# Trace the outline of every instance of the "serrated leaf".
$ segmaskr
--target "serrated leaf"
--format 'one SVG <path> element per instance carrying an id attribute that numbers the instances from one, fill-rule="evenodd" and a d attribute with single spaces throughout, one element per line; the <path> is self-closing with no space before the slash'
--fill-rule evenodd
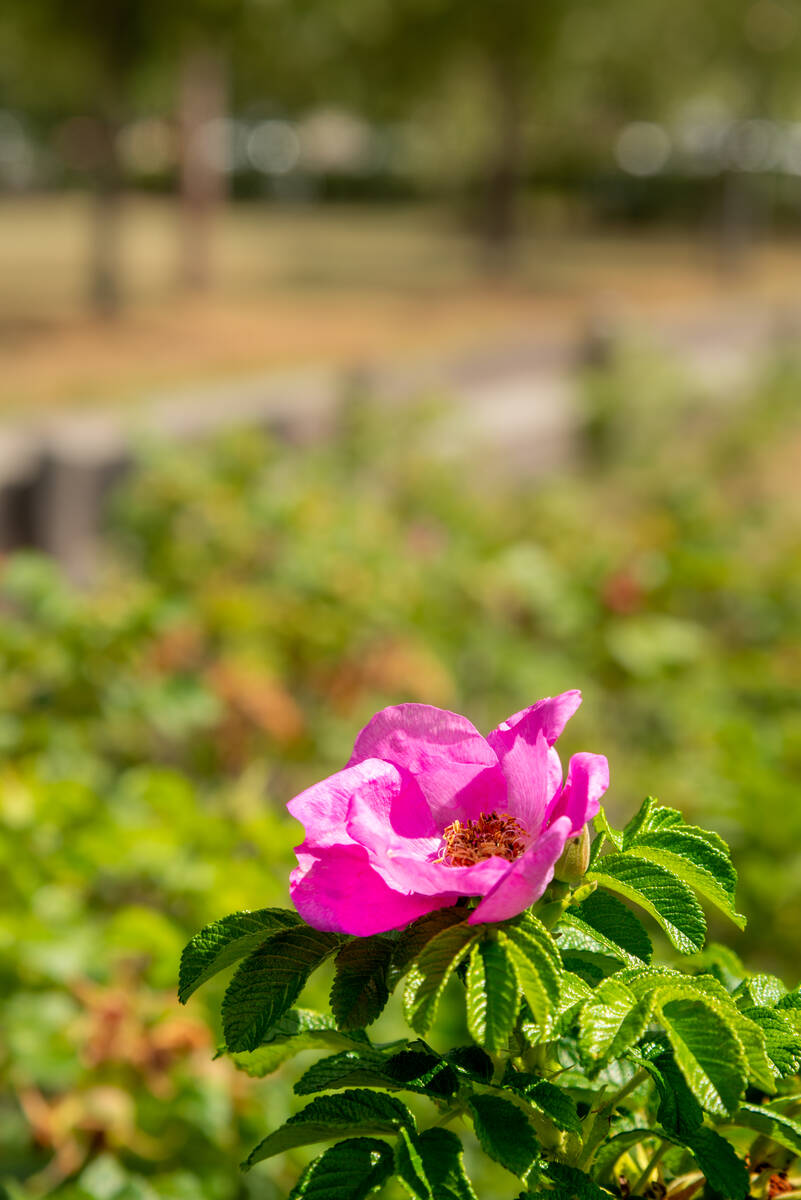
<path id="1" fill-rule="evenodd" d="M 558 925 L 560 954 L 565 967 L 579 974 L 589 983 L 588 976 L 594 976 L 593 984 L 619 968 L 620 964 L 633 965 L 641 962 L 602 934 L 593 929 L 572 913 L 564 913 Z"/>
<path id="2" fill-rule="evenodd" d="M 691 1150 L 710 1187 L 730 1200 L 744 1200 L 750 1194 L 750 1178 L 748 1170 L 729 1142 L 714 1130 L 703 1125 L 685 1139 L 685 1143 Z"/>
<path id="3" fill-rule="evenodd" d="M 435 910 L 420 917 L 403 930 L 397 939 L 388 973 L 388 985 L 391 992 L 407 971 L 415 959 L 435 936 L 452 926 L 464 923 L 467 915 L 464 908 L 457 906 Z"/>
<path id="4" fill-rule="evenodd" d="M 492 1051 L 500 1051 L 507 1046 L 519 1010 L 519 993 L 518 978 L 507 947 L 495 939 L 475 943 L 471 949 L 466 978 L 466 1001 L 468 1029 L 476 1042 Z"/>
<path id="5" fill-rule="evenodd" d="M 610 1059 L 617 1058 L 628 1048 L 636 1043 L 644 1032 L 649 1020 L 651 1006 L 648 1000 L 639 998 L 628 986 L 613 976 L 605 980 L 595 991 L 582 1008 L 579 1019 L 580 1027 L 579 1045 L 583 1056 L 601 1065 Z"/>
<path id="6" fill-rule="evenodd" d="M 387 974 L 395 947 L 391 939 L 380 935 L 367 938 L 355 939 L 342 947 L 335 959 L 335 975 L 330 994 L 330 1006 L 340 1029 L 363 1028 L 375 1021 L 383 1010 L 389 998 Z"/>
<path id="7" fill-rule="evenodd" d="M 200 986 L 222 970 L 248 955 L 276 932 L 302 924 L 297 913 L 291 910 L 268 908 L 252 912 L 237 912 L 207 926 L 194 936 L 183 950 L 180 963 L 178 998 L 183 1005 Z"/>
<path id="8" fill-rule="evenodd" d="M 494 1072 L 494 1064 L 491 1058 L 479 1047 L 472 1045 L 453 1048 L 444 1055 L 444 1059 L 456 1069 L 464 1074 L 474 1082 L 483 1083 L 489 1083 L 492 1079 Z"/>
<path id="9" fill-rule="evenodd" d="M 740 1011 L 735 1005 L 732 997 L 715 977 L 708 975 L 689 977 L 672 974 L 667 980 L 672 996 L 682 995 L 694 998 L 700 995 L 706 997 L 711 1004 L 718 1009 L 741 1043 L 745 1057 L 748 1078 L 769 1093 L 775 1092 L 774 1069 L 768 1055 L 765 1035 L 761 1028 Z M 633 989 L 640 991 L 643 983 L 640 979 L 632 984 Z"/>
<path id="10" fill-rule="evenodd" d="M 706 922 L 703 911 L 689 887 L 664 867 L 631 854 L 614 854 L 601 859 L 597 867 L 585 877 L 641 905 L 662 927 L 676 948 L 684 954 L 699 950 L 703 945 L 706 933 Z"/>
<path id="11" fill-rule="evenodd" d="M 678 811 L 660 806 L 653 798 L 648 798 L 624 831 L 623 848 L 625 852 L 636 851 L 638 855 L 665 867 L 694 888 L 729 917 L 740 929 L 745 927 L 745 917 L 734 908 L 737 876 L 727 845 L 717 834 L 686 823 Z"/>
<path id="12" fill-rule="evenodd" d="M 623 831 L 617 830 L 611 826 L 606 815 L 605 810 L 601 804 L 598 813 L 594 819 L 594 822 L 600 833 L 612 843 L 617 850 L 621 850 L 623 841 Z"/>
<path id="13" fill-rule="evenodd" d="M 336 1144 L 319 1156 L 307 1167 L 299 1181 L 290 1193 L 289 1200 L 365 1200 L 386 1182 L 393 1170 L 393 1156 L 390 1147 L 384 1142 L 369 1138 L 353 1138 Z"/>
<path id="14" fill-rule="evenodd" d="M 274 935 L 242 962 L 230 982 L 222 1004 L 223 1027 L 226 1044 L 230 1051 L 256 1050 L 266 1032 L 290 1008 L 301 992 L 311 972 L 333 952 L 340 943 L 338 935 L 314 930 L 302 925 Z"/>
<path id="15" fill-rule="evenodd" d="M 293 1087 L 296 1095 L 308 1095 L 322 1091 L 348 1087 L 367 1086 L 385 1087 L 390 1085 L 385 1073 L 386 1057 L 382 1052 L 372 1047 L 367 1046 L 344 1051 L 322 1059 L 311 1065 Z"/>
<path id="16" fill-rule="evenodd" d="M 769 1106 L 761 1106 L 744 1103 L 735 1115 L 735 1120 L 738 1125 L 744 1126 L 769 1137 L 790 1150 L 797 1155 L 801 1155 L 801 1124 Z"/>
<path id="17" fill-rule="evenodd" d="M 386 1061 L 384 1070 L 387 1080 L 387 1085 L 417 1092 L 438 1098 L 448 1098 L 458 1090 L 459 1082 L 456 1069 L 445 1060 L 421 1043 L 416 1043 L 419 1049 L 412 1046 L 393 1055 Z"/>
<path id="18" fill-rule="evenodd" d="M 434 1127 L 423 1132 L 420 1137 L 418 1143 L 426 1175 L 436 1200 L 477 1200 L 474 1190 L 465 1172 L 462 1160 L 462 1145 L 457 1135 L 448 1129 Z"/>
<path id="19" fill-rule="evenodd" d="M 399 1129 L 395 1149 L 395 1174 L 412 1200 L 436 1200 L 429 1183 L 417 1144 L 417 1139 L 404 1127 Z"/>
<path id="20" fill-rule="evenodd" d="M 294 1091 L 301 1096 L 321 1091 L 362 1086 L 369 1086 L 416 1092 L 440 1099 L 448 1098 L 458 1090 L 459 1082 L 456 1071 L 446 1060 L 429 1049 L 406 1049 L 393 1054 L 368 1046 L 362 1046 L 322 1059 L 312 1065 L 295 1084 Z"/>
<path id="21" fill-rule="evenodd" d="M 558 1185 L 560 1195 L 571 1200 L 611 1200 L 612 1194 L 595 1183 L 587 1174 L 576 1167 L 558 1163 L 548 1163 L 544 1168 L 544 1172 L 549 1180 Z"/>
<path id="22" fill-rule="evenodd" d="M 667 1048 L 667 1040 L 663 1034 L 654 1039 L 655 1047 L 654 1052 L 635 1059 L 648 1070 L 656 1084 L 660 1099 L 656 1118 L 669 1133 L 681 1139 L 701 1126 L 703 1119 L 703 1110 L 690 1089 L 684 1076 L 679 1069 L 671 1052 Z"/>
<path id="23" fill-rule="evenodd" d="M 362 1089 L 354 1089 L 334 1096 L 319 1096 L 265 1139 L 253 1150 L 244 1164 L 246 1168 L 291 1148 L 336 1138 L 345 1132 L 353 1134 L 393 1134 L 403 1127 L 415 1131 L 414 1119 L 407 1107 L 395 1097 Z"/>
<path id="24" fill-rule="evenodd" d="M 780 1006 L 788 995 L 787 988 L 777 977 L 766 974 L 756 974 L 744 980 L 735 994 L 735 1001 L 744 1008 L 755 1006 L 770 1008 Z"/>
<path id="25" fill-rule="evenodd" d="M 558 1010 L 561 996 L 561 963 L 555 945 L 545 930 L 547 942 L 538 930 L 529 924 L 509 924 L 497 934 L 499 943 L 507 950 L 521 989 L 535 1019 L 544 1036 L 551 1030 L 554 1017 Z M 555 959 L 548 944 L 554 945 Z"/>
<path id="26" fill-rule="evenodd" d="M 576 908 L 569 910 L 569 915 L 578 918 L 596 933 L 604 936 L 610 943 L 638 962 L 650 963 L 653 953 L 651 940 L 643 924 L 631 910 L 615 896 L 603 890 L 596 890 Z"/>
<path id="27" fill-rule="evenodd" d="M 524 1113 L 513 1103 L 503 1098 L 484 1094 L 471 1097 L 469 1107 L 473 1117 L 476 1137 L 486 1154 L 519 1178 L 524 1178 L 539 1155 L 539 1144 L 532 1128 Z"/>
<path id="28" fill-rule="evenodd" d="M 575 1102 L 571 1096 L 558 1086 L 533 1074 L 515 1071 L 508 1063 L 503 1079 L 503 1086 L 508 1087 L 524 1098 L 563 1131 L 580 1132 L 581 1124 Z"/>
<path id="29" fill-rule="evenodd" d="M 779 1077 L 785 1077 L 797 1074 L 801 1066 L 801 1039 L 779 1010 L 758 1006 L 753 1006 L 742 1011 L 742 1016 L 757 1026 L 764 1036 L 765 1050 Z"/>
<path id="30" fill-rule="evenodd" d="M 291 1009 L 264 1034 L 262 1042 L 255 1050 L 235 1053 L 230 1056 L 236 1067 L 253 1077 L 262 1078 L 272 1073 L 276 1068 L 302 1050 L 313 1049 L 338 1049 L 367 1044 L 367 1036 L 359 1031 L 348 1033 L 336 1030 L 333 1020 L 329 1015 L 301 1009 Z"/>
<path id="31" fill-rule="evenodd" d="M 691 1090 L 704 1109 L 713 1115 L 729 1116 L 738 1106 L 746 1086 L 746 1065 L 742 1046 L 730 1024 L 720 1012 L 701 999 L 671 998 L 670 988 L 661 989 L 655 1003 L 678 1064 Z"/>
<path id="32" fill-rule="evenodd" d="M 441 931 L 428 941 L 411 966 L 404 994 L 404 1013 L 407 1021 L 418 1033 L 425 1034 L 433 1022 L 441 997 L 446 985 L 456 968 L 469 951 L 470 945 L 479 935 L 479 929 L 464 922 Z"/>

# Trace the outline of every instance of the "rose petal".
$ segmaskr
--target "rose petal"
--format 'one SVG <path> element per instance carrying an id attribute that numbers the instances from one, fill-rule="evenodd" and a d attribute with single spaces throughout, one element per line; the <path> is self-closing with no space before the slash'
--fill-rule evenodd
<path id="1" fill-rule="evenodd" d="M 482 896 L 494 887 L 511 868 L 512 862 L 498 856 L 493 856 L 468 867 L 455 867 L 433 861 L 423 861 L 414 857 L 390 852 L 389 856 L 381 861 L 373 859 L 373 866 L 389 885 L 401 891 L 412 890 L 421 894 L 434 896 L 445 893 L 455 893 L 465 896 Z"/>
<path id="2" fill-rule="evenodd" d="M 438 828 L 442 830 L 455 819 L 475 819 L 480 813 L 503 805 L 506 799 L 505 782 L 499 769 L 497 756 L 468 719 L 458 714 L 421 704 L 401 704 L 378 712 L 357 737 L 349 766 L 372 757 L 392 763 L 413 775 L 426 799 Z"/>
<path id="3" fill-rule="evenodd" d="M 552 775 L 549 762 L 549 747 L 542 732 L 538 731 L 535 740 L 531 743 L 517 728 L 496 731 L 494 744 L 507 784 L 507 802 L 504 810 L 521 821 L 530 836 L 538 834 L 543 824 L 548 803 L 552 795 Z M 558 778 L 561 783 L 561 765 Z"/>
<path id="4" fill-rule="evenodd" d="M 609 787 L 609 770 L 607 760 L 604 756 L 590 753 L 580 753 L 571 757 L 568 767 L 568 774 L 563 788 L 553 799 L 546 816 L 546 823 L 551 824 L 558 819 L 566 817 L 570 820 L 572 836 L 579 833 L 586 823 L 598 814 L 601 797 Z"/>
<path id="5" fill-rule="evenodd" d="M 380 860 L 396 853 L 411 855 L 423 861 L 434 855 L 441 844 L 441 834 L 435 823 L 428 805 L 413 776 L 377 759 L 370 759 L 365 762 L 379 764 L 393 774 L 394 786 L 390 784 L 388 776 L 380 776 L 379 786 L 364 787 L 353 793 L 345 823 L 349 839 L 367 848 L 373 858 Z M 352 770 L 357 770 L 366 764 L 362 763 Z"/>
<path id="6" fill-rule="evenodd" d="M 390 805 L 400 787 L 400 774 L 395 767 L 378 759 L 369 759 L 354 766 L 350 766 L 312 786 L 291 800 L 287 807 L 292 816 L 303 824 L 306 835 L 306 844 L 311 848 L 319 849 L 327 846 L 354 843 L 354 839 L 347 833 L 347 820 L 350 807 L 355 799 L 363 799 L 366 803 L 384 806 Z"/>
<path id="7" fill-rule="evenodd" d="M 509 870 L 472 913 L 469 919 L 469 924 L 503 921 L 519 914 L 541 897 L 553 877 L 554 868 L 572 831 L 569 818 L 563 816 L 558 818 L 521 857 L 513 862 Z"/>
<path id="8" fill-rule="evenodd" d="M 538 733 L 542 732 L 549 746 L 553 745 L 562 733 L 567 722 L 577 710 L 581 703 L 581 691 L 571 690 L 554 697 L 544 698 L 533 705 L 512 715 L 487 736 L 487 740 L 491 746 L 495 747 L 497 735 L 512 730 L 525 737 L 529 742 L 534 743 Z"/>
<path id="9" fill-rule="evenodd" d="M 366 851 L 358 846 L 329 847 L 321 858 L 305 853 L 302 847 L 297 848 L 299 866 L 290 875 L 290 896 L 299 914 L 308 924 L 317 929 L 345 933 L 362 937 L 407 925 L 416 918 L 437 908 L 449 906 L 457 899 L 456 895 L 429 896 L 404 894 L 391 888 L 371 866 Z"/>

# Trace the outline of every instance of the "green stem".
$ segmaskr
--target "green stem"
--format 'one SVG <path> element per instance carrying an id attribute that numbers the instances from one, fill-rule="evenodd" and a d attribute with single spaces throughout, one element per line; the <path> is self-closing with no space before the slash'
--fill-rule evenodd
<path id="1" fill-rule="evenodd" d="M 431 1128 L 437 1128 L 442 1127 L 448 1124 L 454 1119 L 462 1114 L 464 1110 L 463 1106 L 460 1104 L 444 1113 L 434 1124 Z"/>
<path id="2" fill-rule="evenodd" d="M 648 1182 L 652 1173 L 658 1164 L 666 1150 L 670 1147 L 671 1143 L 665 1139 L 662 1139 L 632 1188 L 633 1195 L 638 1195 Z"/>
<path id="3" fill-rule="evenodd" d="M 611 1117 L 614 1110 L 622 1101 L 627 1096 L 649 1077 L 645 1069 L 641 1067 L 630 1080 L 607 1100 L 595 1111 L 594 1118 L 588 1128 L 583 1147 L 577 1163 L 578 1167 L 584 1167 L 590 1164 L 596 1150 L 608 1132 L 604 1127 L 605 1120 Z"/>

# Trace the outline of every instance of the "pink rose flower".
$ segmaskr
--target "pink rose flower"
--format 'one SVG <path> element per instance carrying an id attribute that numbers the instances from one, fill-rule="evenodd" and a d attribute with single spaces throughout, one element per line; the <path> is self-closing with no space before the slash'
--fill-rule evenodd
<path id="1" fill-rule="evenodd" d="M 401 927 L 430 911 L 452 905 L 461 897 L 482 897 L 469 917 L 470 923 L 499 922 L 519 914 L 543 895 L 566 844 L 595 816 L 609 781 L 607 758 L 584 752 L 571 757 L 566 780 L 554 744 L 582 700 L 578 690 L 543 700 L 509 718 L 484 738 L 466 717 L 427 705 L 407 703 L 379 711 L 359 734 L 348 767 L 294 797 L 287 808 L 305 827 L 306 838 L 296 851 L 299 865 L 290 876 L 290 896 L 303 919 L 314 928 L 363 936 Z"/>

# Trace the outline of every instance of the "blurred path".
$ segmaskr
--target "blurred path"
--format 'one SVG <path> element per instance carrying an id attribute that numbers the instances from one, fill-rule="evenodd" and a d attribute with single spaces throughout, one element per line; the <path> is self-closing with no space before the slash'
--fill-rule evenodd
<path id="1" fill-rule="evenodd" d="M 173 439 L 180 443 L 236 426 L 260 426 L 292 441 L 307 442 L 331 434 L 339 418 L 343 397 L 356 390 L 382 404 L 401 404 L 424 396 L 453 397 L 454 402 L 432 430 L 433 450 L 448 456 L 478 450 L 496 478 L 500 472 L 533 475 L 564 465 L 572 456 L 580 413 L 575 379 L 581 366 L 606 358 L 618 337 L 658 348 L 683 367 L 692 381 L 710 393 L 724 394 L 745 384 L 766 352 L 798 339 L 790 315 L 737 305 L 700 322 L 697 316 L 649 321 L 646 335 L 632 323 L 619 327 L 602 314 L 578 337 L 562 330 L 534 336 L 493 339 L 474 349 L 376 363 L 356 368 L 304 368 L 191 387 L 104 409 L 10 418 L 0 428 L 0 543 L 3 548 L 32 544 L 56 555 L 78 579 L 90 575 L 96 557 L 99 519 L 107 490 L 126 468 L 141 441 Z"/>

